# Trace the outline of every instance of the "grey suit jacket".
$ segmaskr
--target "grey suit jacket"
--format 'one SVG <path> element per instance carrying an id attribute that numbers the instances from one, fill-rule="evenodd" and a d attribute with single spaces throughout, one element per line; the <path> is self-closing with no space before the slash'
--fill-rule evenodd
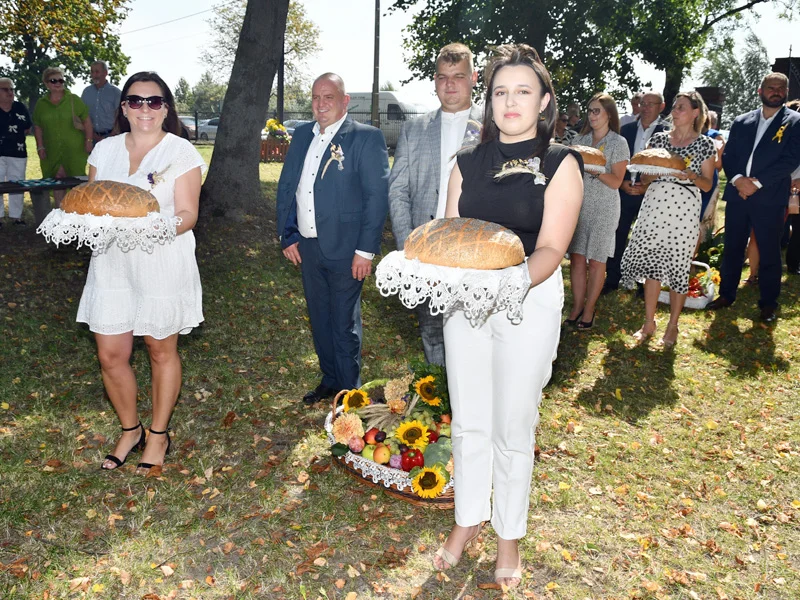
<path id="1" fill-rule="evenodd" d="M 389 203 L 392 228 L 398 249 L 402 250 L 406 239 L 413 229 L 435 218 L 439 200 L 441 129 L 441 108 L 402 124 L 394 157 L 394 162 L 389 181 Z M 483 110 L 473 103 L 470 112 L 469 119 L 482 123 Z M 465 135 L 465 143 L 475 141 L 469 140 L 469 126 Z"/>

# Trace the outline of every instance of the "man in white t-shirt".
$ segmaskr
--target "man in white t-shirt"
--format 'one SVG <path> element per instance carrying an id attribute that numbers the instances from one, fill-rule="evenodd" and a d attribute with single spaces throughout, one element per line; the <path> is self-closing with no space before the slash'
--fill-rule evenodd
<path id="1" fill-rule="evenodd" d="M 643 93 L 637 92 L 632 96 L 630 100 L 631 106 L 631 114 L 626 114 L 620 117 L 620 127 L 632 122 L 636 121 L 638 116 L 640 115 L 640 104 L 643 97 Z"/>
<path id="2" fill-rule="evenodd" d="M 482 110 L 472 102 L 472 91 L 477 79 L 471 51 L 464 44 L 454 43 L 441 48 L 436 61 L 435 88 L 441 107 L 404 124 L 400 132 L 389 182 L 389 199 L 392 227 L 398 249 L 402 251 L 406 239 L 413 229 L 433 219 L 444 217 L 449 175 L 454 165 L 456 152 L 464 146 L 479 143 Z M 417 312 L 426 360 L 430 363 L 444 366 L 445 359 L 442 329 L 442 316 L 431 316 L 426 304 L 418 308 Z"/>

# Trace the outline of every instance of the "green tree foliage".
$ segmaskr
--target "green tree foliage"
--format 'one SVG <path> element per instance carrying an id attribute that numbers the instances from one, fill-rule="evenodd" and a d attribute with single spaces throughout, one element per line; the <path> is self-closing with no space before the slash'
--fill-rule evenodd
<path id="1" fill-rule="evenodd" d="M 199 82 L 192 87 L 191 95 L 192 103 L 189 110 L 198 112 L 202 116 L 210 116 L 221 112 L 222 103 L 227 90 L 227 85 L 216 82 L 211 72 L 207 71 L 202 74 Z"/>
<path id="2" fill-rule="evenodd" d="M 420 79 L 432 78 L 436 53 L 445 44 L 458 40 L 468 45 L 477 55 L 479 64 L 485 63 L 486 47 L 511 42 L 526 42 L 537 49 L 551 73 L 561 106 L 573 101 L 583 102 L 595 91 L 605 91 L 618 95 L 626 95 L 625 89 L 639 89 L 641 84 L 633 72 L 633 58 L 640 58 L 666 72 L 665 98 L 669 104 L 680 88 L 684 75 L 699 58 L 710 34 L 716 32 L 725 35 L 737 24 L 745 11 L 770 0 L 425 0 L 409 26 L 405 47 L 410 56 L 409 65 L 414 77 Z M 420 4 L 419 0 L 395 0 L 391 10 L 407 10 Z M 798 0 L 775 0 L 774 4 L 782 6 L 785 12 L 796 11 Z"/>
<path id="3" fill-rule="evenodd" d="M 638 87 L 639 82 L 634 73 L 630 54 L 625 47 L 625 37 L 613 35 L 622 28 L 616 25 L 617 0 L 530 1 L 525 0 L 427 0 L 409 25 L 404 45 L 409 55 L 409 67 L 417 79 L 432 79 L 435 67 L 434 62 L 438 49 L 450 42 L 459 41 L 470 47 L 476 55 L 478 64 L 485 64 L 487 47 L 512 42 L 525 42 L 536 48 L 550 71 L 562 105 L 575 101 L 581 102 L 597 90 L 621 91 L 625 88 Z M 417 0 L 395 0 L 391 10 L 405 10 L 418 5 Z"/>
<path id="4" fill-rule="evenodd" d="M 40 76 L 48 66 L 61 66 L 69 82 L 79 75 L 88 79 L 92 60 L 104 60 L 109 64 L 111 80 L 117 83 L 129 64 L 129 59 L 122 51 L 116 28 L 125 18 L 129 9 L 129 0 L 0 0 L 0 54 L 11 59 L 11 66 L 0 68 L 0 74 L 10 77 L 15 81 L 19 96 L 30 104 L 45 92 Z"/>
<path id="5" fill-rule="evenodd" d="M 185 78 L 181 77 L 178 82 L 175 88 L 174 93 L 176 104 L 176 110 L 180 113 L 184 113 L 193 111 L 194 103 L 194 95 L 191 86 Z"/>
<path id="6" fill-rule="evenodd" d="M 380 87 L 380 91 L 396 91 L 396 88 L 393 83 L 389 80 L 386 80 Z"/>
<path id="7" fill-rule="evenodd" d="M 305 60 L 320 50 L 318 42 L 320 31 L 316 24 L 307 18 L 305 9 L 301 2 L 290 1 L 284 42 L 285 62 L 285 78 L 287 90 L 308 83 L 304 72 Z M 213 36 L 207 49 L 202 55 L 202 59 L 216 72 L 228 74 L 232 67 L 247 4 L 247 0 L 239 0 L 232 3 L 221 4 L 214 8 L 214 15 L 209 21 Z M 286 104 L 292 101 L 287 95 Z"/>
<path id="8" fill-rule="evenodd" d="M 708 55 L 708 59 L 702 68 L 701 75 L 704 85 L 720 87 L 724 91 L 725 97 L 724 110 L 721 121 L 721 127 L 729 128 L 734 118 L 739 115 L 757 108 L 760 104 L 757 91 L 764 76 L 771 71 L 771 65 L 766 49 L 760 39 L 751 31 L 746 37 L 743 52 L 731 44 L 710 44 L 713 48 Z"/>

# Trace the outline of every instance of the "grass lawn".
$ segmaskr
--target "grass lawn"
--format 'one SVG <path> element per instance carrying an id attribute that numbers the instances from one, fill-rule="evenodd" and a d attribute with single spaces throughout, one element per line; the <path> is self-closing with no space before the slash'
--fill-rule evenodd
<path id="1" fill-rule="evenodd" d="M 491 587 L 495 550 L 491 527 L 456 569 L 437 575 L 430 560 L 452 523 L 452 513 L 422 510 L 360 485 L 331 467 L 322 428 L 326 407 L 305 408 L 297 400 L 319 380 L 298 270 L 283 259 L 273 229 L 274 192 L 281 165 L 262 165 L 265 208 L 242 223 L 205 222 L 197 230 L 197 255 L 203 281 L 205 324 L 180 340 L 184 387 L 172 421 L 173 448 L 161 477 L 138 478 L 131 463 L 113 473 L 97 468 L 120 432 L 114 412 L 104 395 L 92 335 L 74 320 L 90 256 L 87 251 L 49 246 L 34 231 L 31 207 L 26 198 L 26 229 L 5 224 L 0 235 L 0 598 L 197 599 L 543 598 L 564 599 L 791 599 L 800 597 L 800 369 L 794 364 L 800 327 L 797 277 L 784 282 L 781 317 L 773 328 L 757 322 L 756 290 L 743 289 L 736 306 L 716 314 L 685 310 L 676 349 L 664 352 L 653 342 L 636 348 L 630 336 L 641 324 L 644 305 L 630 292 L 602 297 L 593 331 L 564 330 L 553 377 L 543 398 L 527 537 L 521 542 L 526 570 L 521 588 L 506 595 Z M 364 379 L 398 375 L 422 352 L 412 316 L 395 298 L 382 298 L 370 280 L 364 291 Z M 141 384 L 141 421 L 149 425 L 149 370 L 144 345 L 138 341 L 132 359 Z M 659 314 L 662 333 L 668 314 L 663 306 Z M 34 157 L 27 176 L 38 176 Z"/>

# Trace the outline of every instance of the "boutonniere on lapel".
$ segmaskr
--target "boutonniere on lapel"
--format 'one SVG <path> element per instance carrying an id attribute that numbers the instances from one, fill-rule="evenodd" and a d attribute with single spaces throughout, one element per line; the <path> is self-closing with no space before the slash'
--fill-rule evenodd
<path id="1" fill-rule="evenodd" d="M 154 189 L 158 184 L 165 181 L 164 174 L 170 169 L 171 165 L 169 165 L 159 172 L 155 171 L 151 172 L 147 174 L 147 180 L 150 184 L 150 190 Z"/>
<path id="2" fill-rule="evenodd" d="M 604 143 L 597 148 L 600 152 L 604 152 L 605 150 L 606 144 Z"/>
<path id="3" fill-rule="evenodd" d="M 341 143 L 338 147 L 334 144 L 331 144 L 331 155 L 324 167 L 321 175 L 321 179 L 323 179 L 329 165 L 334 161 L 338 162 L 338 170 L 341 171 L 343 170 L 343 164 L 345 157 Z"/>
<path id="4" fill-rule="evenodd" d="M 783 124 L 778 130 L 772 139 L 772 141 L 776 141 L 780 144 L 782 141 L 783 134 L 787 127 L 787 124 Z"/>
<path id="5" fill-rule="evenodd" d="M 514 174 L 531 174 L 534 178 L 535 185 L 543 185 L 547 182 L 545 175 L 539 171 L 541 162 L 539 157 L 526 159 L 516 159 L 505 162 L 502 166 L 500 172 L 494 175 L 494 179 L 499 180 Z"/>
<path id="6" fill-rule="evenodd" d="M 468 146 L 477 145 L 480 141 L 482 127 L 480 123 L 472 119 L 468 120 L 463 141 L 463 146 Z"/>

